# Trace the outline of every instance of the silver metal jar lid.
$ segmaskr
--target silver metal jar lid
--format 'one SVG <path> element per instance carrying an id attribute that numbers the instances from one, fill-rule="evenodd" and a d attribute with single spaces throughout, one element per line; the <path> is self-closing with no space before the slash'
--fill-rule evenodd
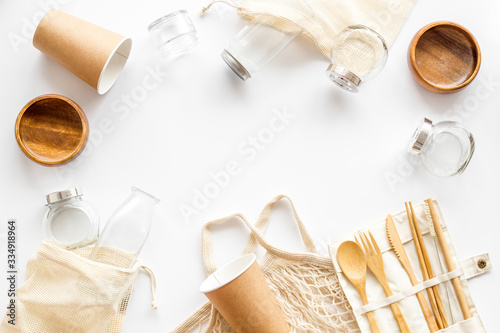
<path id="1" fill-rule="evenodd" d="M 423 118 L 418 124 L 415 132 L 410 143 L 410 151 L 415 153 L 419 153 L 424 145 L 426 141 L 432 130 L 433 125 L 432 121 L 426 118 Z"/>
<path id="2" fill-rule="evenodd" d="M 61 191 L 55 192 L 47 195 L 46 198 L 48 204 L 52 204 L 65 200 L 76 197 L 82 196 L 83 194 L 81 187 L 76 187 Z"/>
<path id="3" fill-rule="evenodd" d="M 243 80 L 245 81 L 250 78 L 251 78 L 251 75 L 245 67 L 227 50 L 225 48 L 224 50 L 221 55 L 221 56 L 226 63 L 233 71 L 239 77 Z"/>
<path id="4" fill-rule="evenodd" d="M 347 91 L 355 93 L 359 92 L 359 86 L 362 81 L 358 76 L 342 66 L 334 64 L 332 64 L 328 67 L 326 72 L 331 81 L 337 85 L 341 88 Z"/>

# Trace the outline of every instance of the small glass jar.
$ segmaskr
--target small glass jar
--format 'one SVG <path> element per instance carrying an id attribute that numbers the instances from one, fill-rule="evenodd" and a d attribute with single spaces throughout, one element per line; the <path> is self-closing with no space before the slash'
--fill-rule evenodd
<path id="1" fill-rule="evenodd" d="M 46 196 L 48 208 L 44 216 L 42 224 L 44 237 L 54 241 L 63 248 L 70 250 L 90 245 L 96 242 L 99 236 L 99 218 L 94 208 L 82 198 L 83 194 L 81 188 L 76 187 L 64 191 L 56 192 L 50 194 Z"/>
<path id="2" fill-rule="evenodd" d="M 222 52 L 221 56 L 230 68 L 244 81 L 250 78 L 253 74 L 262 70 L 284 50 L 302 31 L 301 29 L 291 25 L 286 27 L 287 31 L 281 31 L 274 28 L 265 23 L 265 17 L 258 16 L 240 31 L 230 43 L 228 47 Z"/>
<path id="3" fill-rule="evenodd" d="M 388 55 L 388 48 L 382 36 L 375 31 L 363 25 L 354 25 L 346 28 L 342 31 L 334 38 L 331 55 L 331 63 L 326 72 L 331 81 L 343 89 L 352 92 L 358 92 L 360 84 L 371 79 L 380 73 L 387 61 Z"/>
<path id="4" fill-rule="evenodd" d="M 178 10 L 158 19 L 149 25 L 148 30 L 162 55 L 162 56 L 166 58 L 183 53 L 195 47 L 198 43 L 197 32 L 186 10 Z"/>
<path id="5" fill-rule="evenodd" d="M 473 155 L 475 148 L 475 142 L 472 134 L 459 123 L 450 121 L 446 121 L 435 124 L 429 119 L 425 118 L 419 122 L 419 123 L 416 131 L 410 143 L 409 149 L 411 153 L 419 155 L 424 167 L 433 174 L 439 177 L 448 177 L 461 174 L 467 167 Z"/>

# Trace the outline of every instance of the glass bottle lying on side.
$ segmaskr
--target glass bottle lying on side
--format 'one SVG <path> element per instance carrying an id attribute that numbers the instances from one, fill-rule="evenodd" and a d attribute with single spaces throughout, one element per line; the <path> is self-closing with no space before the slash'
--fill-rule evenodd
<path id="1" fill-rule="evenodd" d="M 132 193 L 126 200 L 112 215 L 108 221 L 89 258 L 90 260 L 125 268 L 129 268 L 133 266 L 148 237 L 150 232 L 155 205 L 160 201 L 157 198 L 139 189 L 132 187 Z"/>
<path id="2" fill-rule="evenodd" d="M 334 37 L 331 54 L 331 63 L 326 72 L 331 81 L 341 88 L 351 92 L 358 92 L 361 84 L 373 78 L 379 74 L 386 64 L 388 56 L 388 48 L 382 36 L 375 31 L 363 25 L 354 25 L 346 28 Z"/>
<path id="3" fill-rule="evenodd" d="M 251 78 L 253 74 L 261 71 L 283 51 L 303 30 L 291 24 L 287 24 L 283 26 L 283 30 L 277 30 L 266 23 L 266 16 L 258 16 L 239 32 L 226 49 L 221 54 L 222 58 L 233 71 L 236 74 L 243 80 Z"/>
<path id="4" fill-rule="evenodd" d="M 473 155 L 475 148 L 475 142 L 473 136 L 467 129 L 457 122 L 447 121 L 434 124 L 431 120 L 424 118 L 419 123 L 410 144 L 409 149 L 410 153 L 419 155 L 424 167 L 433 174 L 439 177 L 448 177 L 458 175 L 464 172 L 468 165 Z"/>

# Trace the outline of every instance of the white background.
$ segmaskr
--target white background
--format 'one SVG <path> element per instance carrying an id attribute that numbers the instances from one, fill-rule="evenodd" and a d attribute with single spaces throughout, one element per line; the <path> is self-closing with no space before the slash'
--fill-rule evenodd
<path id="1" fill-rule="evenodd" d="M 229 41 L 246 23 L 229 7 L 219 5 L 202 17 L 197 14 L 205 2 L 191 1 L 60 0 L 52 2 L 67 12 L 133 38 L 134 44 L 131 57 L 122 75 L 110 92 L 102 96 L 31 46 L 29 21 L 38 20 L 44 9 L 43 1 L 0 0 L 1 111 L 0 116 L 0 233 L 5 233 L 7 218 L 17 218 L 19 227 L 18 256 L 22 282 L 27 258 L 34 253 L 42 239 L 41 223 L 46 194 L 78 185 L 84 188 L 86 198 L 98 208 L 103 225 L 114 209 L 128 196 L 131 184 L 142 188 L 161 198 L 150 238 L 141 255 L 142 261 L 154 269 L 158 279 L 160 308 L 155 312 L 150 306 L 151 297 L 147 276 L 141 273 L 137 280 L 123 332 L 167 332 L 206 301 L 197 289 L 204 278 L 200 242 L 201 228 L 205 222 L 237 212 L 254 221 L 267 201 L 282 193 L 293 197 L 302 218 L 322 251 L 334 240 L 403 209 L 405 201 L 420 202 L 428 197 L 439 199 L 459 254 L 462 259 L 488 251 L 494 262 L 500 257 L 498 205 L 500 197 L 500 82 L 498 20 L 500 7 L 497 1 L 419 1 L 391 50 L 386 68 L 374 81 L 367 83 L 357 95 L 346 93 L 333 86 L 324 75 L 328 62 L 307 39 L 301 37 L 264 71 L 244 83 L 232 73 L 218 55 Z M 422 26 L 437 20 L 451 20 L 466 26 L 478 38 L 483 54 L 483 64 L 477 79 L 463 92 L 446 96 L 431 94 L 416 84 L 407 68 L 406 51 L 412 37 Z M 32 98 L 47 93 L 56 93 L 74 99 L 87 113 L 92 131 L 87 148 L 79 159 L 61 168 L 46 168 L 28 159 L 18 147 L 13 132 L 18 111 Z M 450 179 L 437 179 L 418 166 L 409 165 L 405 149 L 417 121 L 424 116 L 439 121 L 452 116 L 462 122 L 475 136 L 477 147 L 473 160 L 463 175 Z M 146 28 L 155 19 L 174 10 L 187 8 L 198 31 L 200 45 L 173 64 L 162 64 Z M 498 273 L 492 272 L 470 283 L 473 297 L 489 332 L 497 332 L 500 292 Z M 180 212 L 181 207 L 192 206 L 196 189 L 201 191 L 211 182 L 210 173 L 221 171 L 234 159 L 242 170 L 187 221 Z M 235 223 L 216 229 L 216 256 L 219 265 L 237 256 L 246 241 L 246 231 Z M 285 110 L 296 117 L 252 158 L 237 149 L 270 125 L 274 109 Z M 273 243 L 293 249 L 300 248 L 289 210 L 284 204 L 274 218 L 268 234 Z M 122 96 L 137 92 L 145 77 L 158 66 L 167 73 L 160 84 L 125 114 L 118 107 L 123 107 Z M 387 175 L 398 175 L 398 182 L 391 185 Z M 6 294 L 6 284 L 1 278 L 0 295 Z M 100 128 L 103 122 L 112 122 L 111 128 Z"/>

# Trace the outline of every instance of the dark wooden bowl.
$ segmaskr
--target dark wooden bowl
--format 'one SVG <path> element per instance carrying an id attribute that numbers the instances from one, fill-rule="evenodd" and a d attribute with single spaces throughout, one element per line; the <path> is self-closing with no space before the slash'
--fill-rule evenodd
<path id="1" fill-rule="evenodd" d="M 57 95 L 43 95 L 32 100 L 22 109 L 17 118 L 15 129 L 15 133 L 17 141 L 20 147 L 26 155 L 35 161 L 43 165 L 51 166 L 60 165 L 68 162 L 77 157 L 85 147 L 88 137 L 88 121 L 85 114 L 79 106 L 73 101 L 63 96 Z"/>
<path id="2" fill-rule="evenodd" d="M 410 45 L 408 53 L 408 64 L 411 72 L 416 81 L 424 88 L 434 93 L 445 94 L 457 92 L 467 86 L 476 76 L 479 70 L 481 63 L 481 54 L 479 46 L 473 35 L 465 28 L 455 23 L 449 22 L 441 21 L 427 25 L 418 32 L 413 39 Z"/>

